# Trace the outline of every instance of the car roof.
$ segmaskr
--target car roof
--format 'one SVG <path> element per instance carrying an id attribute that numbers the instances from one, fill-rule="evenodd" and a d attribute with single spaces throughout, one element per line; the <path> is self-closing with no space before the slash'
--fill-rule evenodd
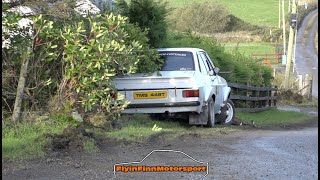
<path id="1" fill-rule="evenodd" d="M 203 49 L 197 48 L 160 48 L 156 50 L 161 51 L 186 51 L 195 53 L 196 52 L 201 51 L 205 51 Z"/>

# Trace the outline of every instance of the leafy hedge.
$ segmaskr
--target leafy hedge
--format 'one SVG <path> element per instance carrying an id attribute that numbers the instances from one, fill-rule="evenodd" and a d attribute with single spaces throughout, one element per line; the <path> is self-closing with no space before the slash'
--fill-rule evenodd
<path id="1" fill-rule="evenodd" d="M 225 51 L 224 47 L 215 40 L 211 38 L 201 37 L 196 36 L 189 34 L 175 33 L 171 33 L 166 40 L 164 47 L 191 47 L 204 49 L 209 55 L 213 61 L 214 65 L 220 68 L 222 73 L 219 75 L 223 76 L 228 82 L 235 82 L 244 84 L 248 83 L 252 85 L 264 85 L 268 86 L 271 85 L 272 75 L 272 69 L 268 67 L 262 65 L 257 62 L 253 59 L 242 54 L 236 50 L 231 53 Z M 231 72 L 229 73 L 223 73 L 224 72 Z"/>

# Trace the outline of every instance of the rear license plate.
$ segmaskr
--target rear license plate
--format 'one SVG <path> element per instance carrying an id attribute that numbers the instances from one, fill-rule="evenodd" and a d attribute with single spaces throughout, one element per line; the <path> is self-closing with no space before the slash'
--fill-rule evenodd
<path id="1" fill-rule="evenodd" d="M 151 91 L 147 92 L 135 92 L 133 93 L 134 99 L 157 99 L 166 98 L 167 96 L 167 91 Z"/>

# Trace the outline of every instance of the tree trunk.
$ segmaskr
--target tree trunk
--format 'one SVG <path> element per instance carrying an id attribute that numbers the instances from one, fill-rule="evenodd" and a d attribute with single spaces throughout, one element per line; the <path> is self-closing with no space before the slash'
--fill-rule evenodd
<path id="1" fill-rule="evenodd" d="M 21 64 L 21 68 L 20 72 L 19 79 L 16 96 L 15 101 L 14 108 L 13 112 L 12 117 L 13 122 L 16 123 L 19 121 L 21 112 L 21 107 L 23 95 L 24 89 L 25 88 L 27 72 L 28 68 L 29 60 L 29 56 L 27 56 L 23 61 Z"/>

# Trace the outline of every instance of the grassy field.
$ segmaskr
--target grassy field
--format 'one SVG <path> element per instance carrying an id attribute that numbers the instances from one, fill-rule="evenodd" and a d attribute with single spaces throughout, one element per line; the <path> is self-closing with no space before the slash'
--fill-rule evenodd
<path id="1" fill-rule="evenodd" d="M 274 0 L 242 0 L 238 1 L 226 0 L 220 0 L 216 2 L 218 2 L 222 4 L 227 6 L 227 7 L 231 13 L 232 14 L 245 21 L 256 25 L 274 27 L 278 26 L 278 1 Z M 175 7 L 180 7 L 187 3 L 198 2 L 204 2 L 209 0 L 199 0 L 195 1 L 185 0 L 169 0 L 171 1 L 167 1 Z M 288 0 L 285 0 L 285 13 L 288 13 Z"/>
<path id="2" fill-rule="evenodd" d="M 273 54 L 275 51 L 275 47 L 270 43 L 266 43 L 260 42 L 262 43 L 238 43 L 240 44 L 232 43 L 225 43 L 223 44 L 226 50 L 226 51 L 230 52 L 234 50 L 236 48 L 238 48 L 239 52 L 240 52 L 247 56 L 251 56 L 253 54 Z"/>

